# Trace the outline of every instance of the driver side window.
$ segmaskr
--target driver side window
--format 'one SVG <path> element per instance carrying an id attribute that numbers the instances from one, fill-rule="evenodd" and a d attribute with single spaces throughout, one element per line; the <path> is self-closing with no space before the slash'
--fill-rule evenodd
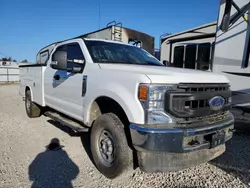
<path id="1" fill-rule="evenodd" d="M 61 63 L 63 68 L 64 69 L 61 69 L 61 65 L 59 64 L 60 69 L 63 70 L 71 71 L 73 68 L 77 68 L 83 70 L 85 63 L 85 59 L 83 55 L 82 51 L 79 44 L 77 43 L 70 43 L 70 44 L 59 46 L 53 54 L 52 58 L 52 62 L 56 61 L 57 63 Z M 57 56 L 59 52 L 64 52 L 64 55 L 60 55 L 59 57 L 59 61 L 57 61 L 59 56 L 55 57 L 57 53 Z M 63 61 L 60 61 L 61 57 Z M 63 63 L 64 62 L 66 63 Z"/>
<path id="2" fill-rule="evenodd" d="M 70 68 L 74 67 L 78 67 L 83 66 L 81 65 L 85 62 L 83 62 L 85 59 L 83 55 L 82 51 L 78 43 L 74 43 L 72 44 L 68 44 L 67 47 L 67 67 Z"/>

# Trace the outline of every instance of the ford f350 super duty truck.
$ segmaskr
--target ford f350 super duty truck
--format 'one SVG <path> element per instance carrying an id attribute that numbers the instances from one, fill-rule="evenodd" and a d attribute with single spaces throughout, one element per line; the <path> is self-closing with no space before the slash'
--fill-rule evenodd
<path id="1" fill-rule="evenodd" d="M 94 162 L 100 172 L 109 178 L 115 178 L 134 168 L 132 164 L 137 164 L 142 171 L 149 172 L 163 172 L 180 170 L 209 161 L 222 154 L 225 150 L 225 142 L 231 138 L 234 130 L 234 118 L 230 112 L 231 98 L 230 83 L 225 76 L 203 71 L 166 67 L 148 52 L 135 46 L 114 41 L 78 37 L 52 44 L 40 50 L 37 55 L 38 63 L 31 65 L 20 65 L 20 93 L 25 99 L 25 106 L 27 114 L 30 118 L 38 117 L 43 114 L 79 133 L 87 131 L 90 135 L 90 146 Z"/>

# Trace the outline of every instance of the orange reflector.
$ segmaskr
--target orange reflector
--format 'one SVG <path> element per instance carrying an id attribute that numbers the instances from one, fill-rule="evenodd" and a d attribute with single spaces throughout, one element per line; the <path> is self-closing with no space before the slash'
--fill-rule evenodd
<path id="1" fill-rule="evenodd" d="M 147 93 L 148 87 L 144 85 L 142 85 L 141 87 L 140 85 L 139 92 L 139 99 L 142 100 L 147 100 Z"/>

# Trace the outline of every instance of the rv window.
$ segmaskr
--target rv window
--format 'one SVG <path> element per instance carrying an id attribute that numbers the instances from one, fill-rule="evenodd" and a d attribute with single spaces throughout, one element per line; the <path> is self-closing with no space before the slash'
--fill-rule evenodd
<path id="1" fill-rule="evenodd" d="M 183 65 L 184 50 L 184 46 L 178 46 L 174 48 L 174 62 L 173 60 L 174 67 L 181 67 L 182 69 Z"/>
<path id="2" fill-rule="evenodd" d="M 195 69 L 196 57 L 196 44 L 194 45 L 195 44 L 191 44 L 186 46 L 185 62 L 185 68 Z"/>
<path id="3" fill-rule="evenodd" d="M 211 44 L 209 43 L 201 43 L 203 44 L 199 44 L 198 47 L 197 65 L 197 69 L 203 70 L 207 70 L 209 69 L 210 53 L 210 48 Z"/>
<path id="4" fill-rule="evenodd" d="M 136 46 L 140 48 L 142 47 L 142 42 L 141 41 L 133 40 L 129 39 L 128 45 L 129 44 L 130 44 L 134 46 Z"/>

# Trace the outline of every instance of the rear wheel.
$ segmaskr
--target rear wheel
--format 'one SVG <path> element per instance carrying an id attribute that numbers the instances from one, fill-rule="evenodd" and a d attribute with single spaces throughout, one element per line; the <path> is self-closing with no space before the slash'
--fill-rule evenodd
<path id="1" fill-rule="evenodd" d="M 124 175 L 133 170 L 133 158 L 132 151 L 128 145 L 124 129 L 124 126 L 118 117 L 112 113 L 107 113 L 109 114 L 104 114 L 98 117 L 94 123 L 91 132 L 91 150 L 94 162 L 99 171 L 108 178 L 112 179 L 122 175 Z"/>
<path id="2" fill-rule="evenodd" d="M 32 102 L 31 98 L 31 94 L 30 90 L 27 90 L 25 93 L 25 106 L 27 115 L 31 118 L 39 117 L 41 114 L 41 107 L 36 104 L 33 102 Z"/>

